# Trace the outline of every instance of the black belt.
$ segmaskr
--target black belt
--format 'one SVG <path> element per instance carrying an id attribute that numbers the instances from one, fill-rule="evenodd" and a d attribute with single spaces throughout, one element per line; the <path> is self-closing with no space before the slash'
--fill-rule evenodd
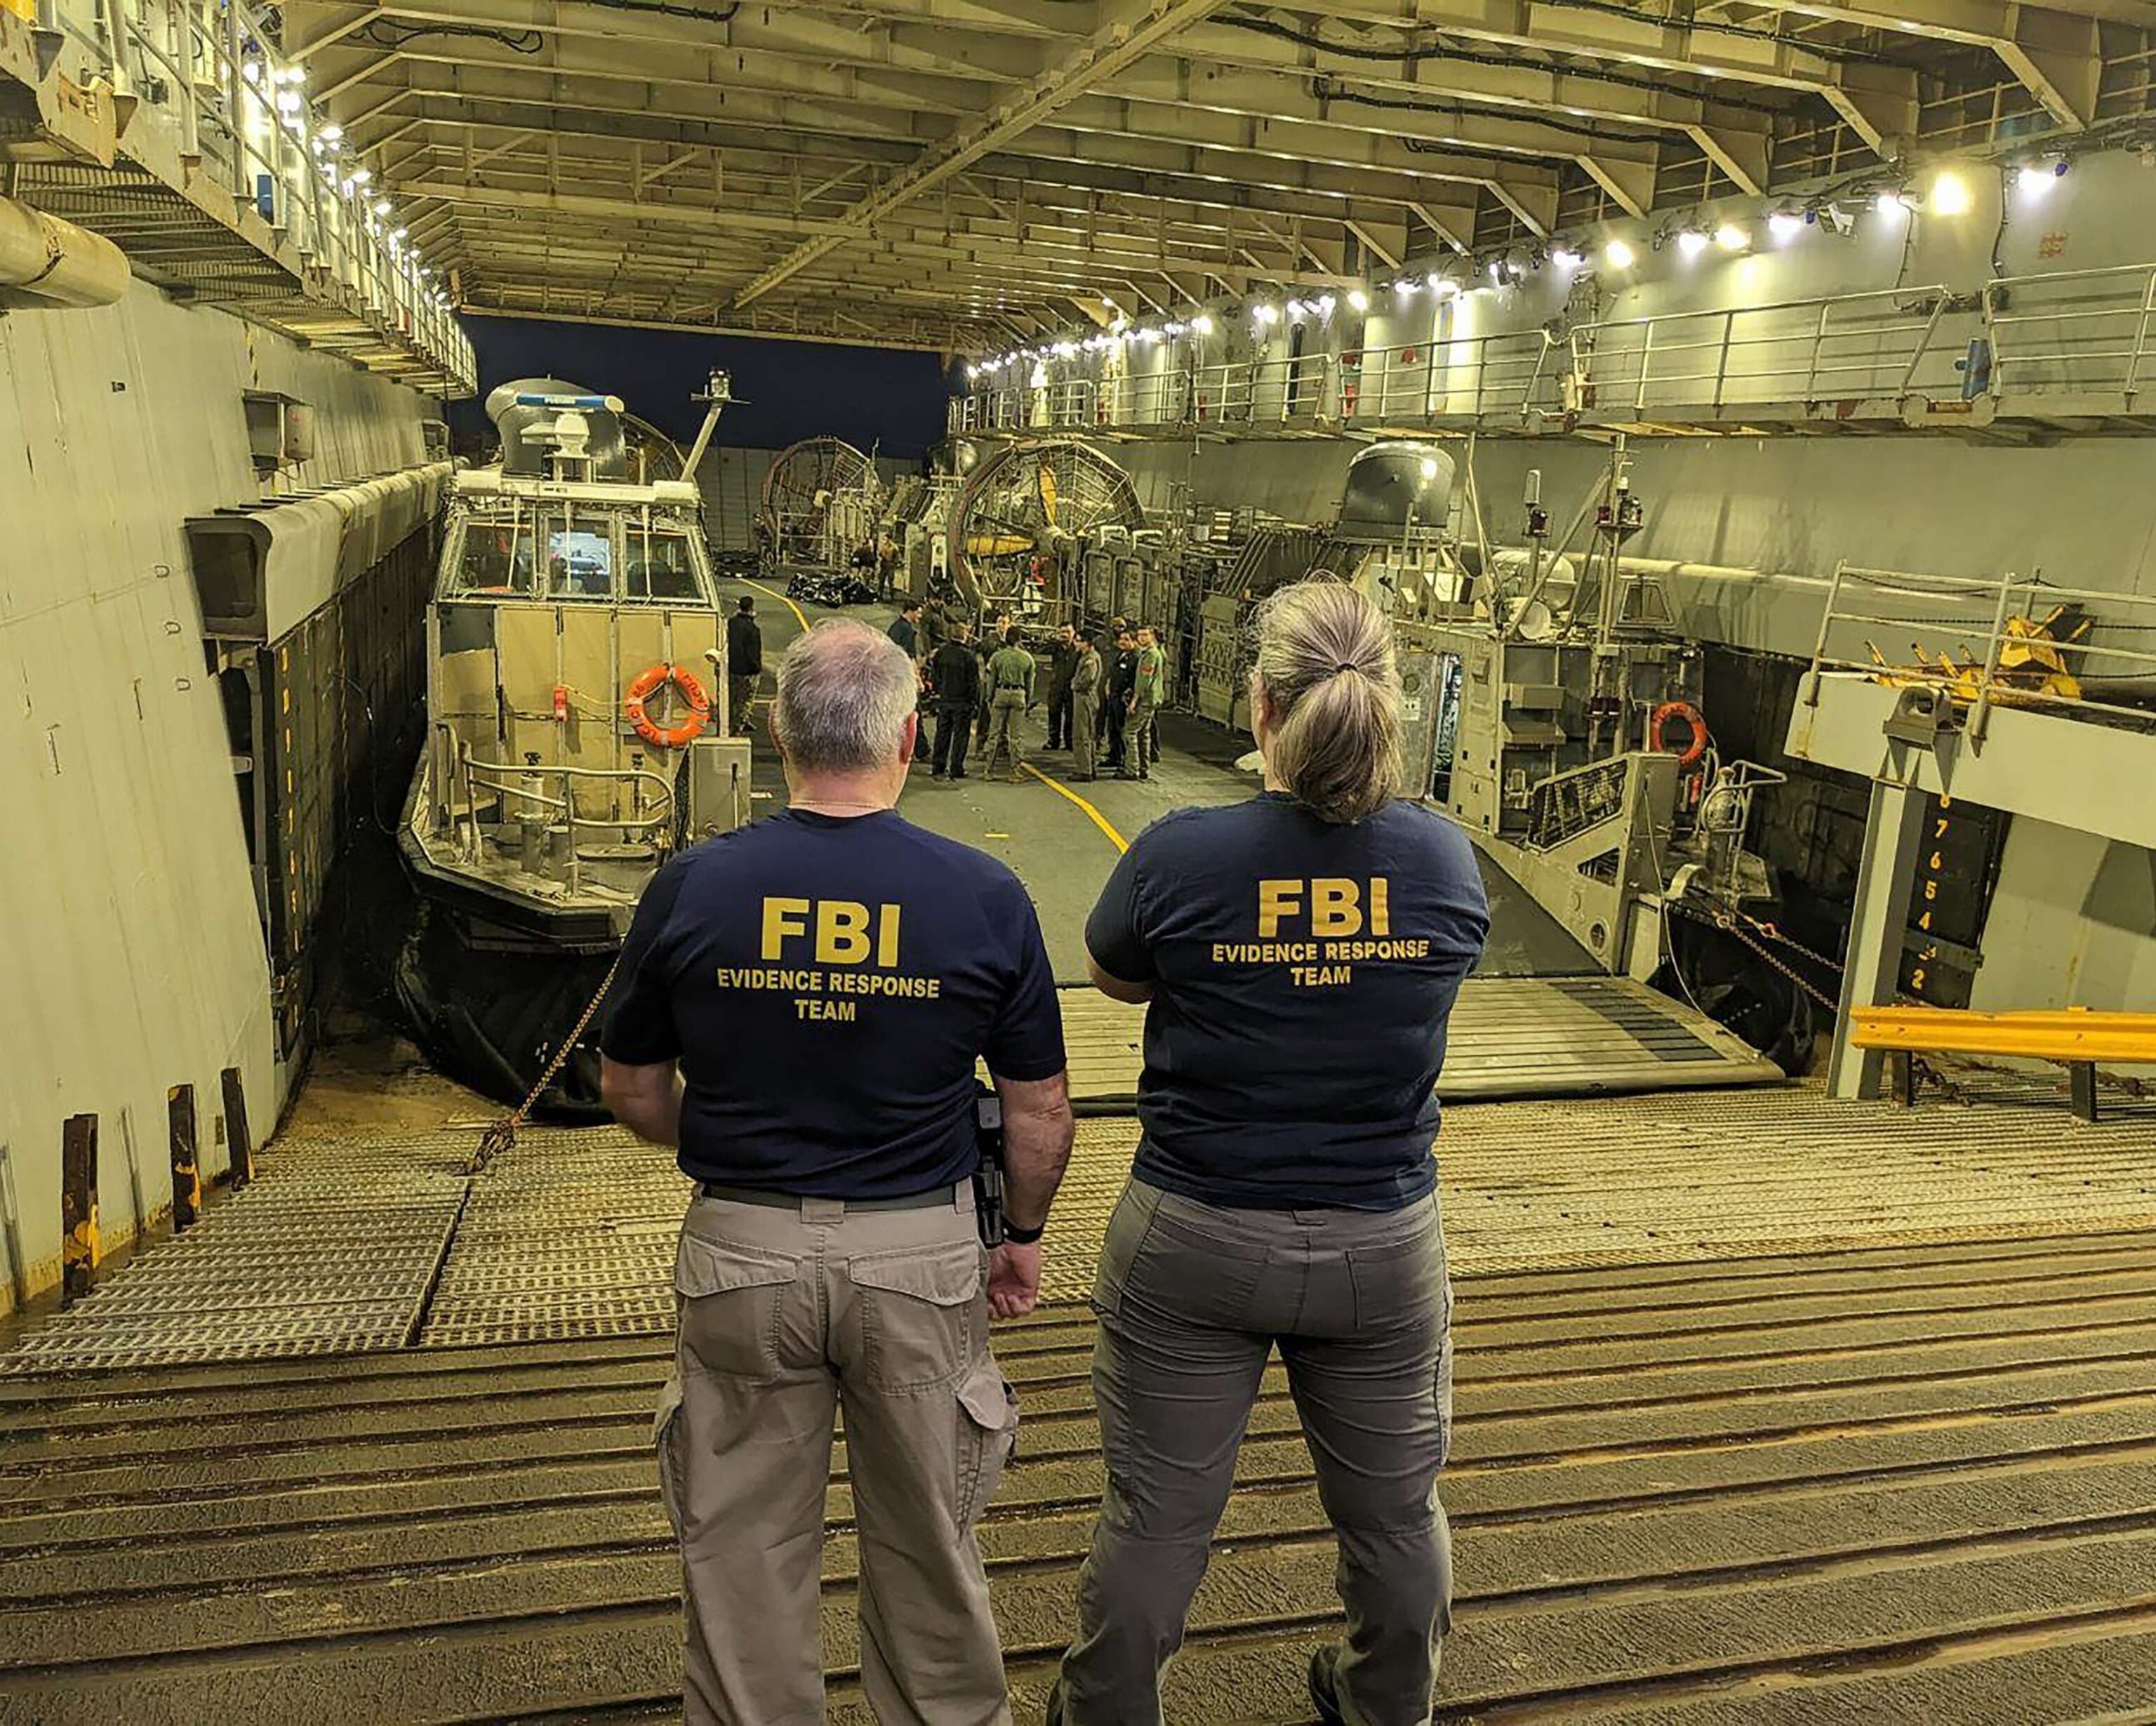
<path id="1" fill-rule="evenodd" d="M 920 1194 L 895 1198 L 861 1199 L 829 1199 L 764 1189 L 730 1187 L 714 1183 L 703 1183 L 700 1189 L 702 1198 L 773 1209 L 798 1210 L 808 1204 L 839 1204 L 848 1212 L 881 1212 L 954 1207 L 959 1202 L 957 1184 L 937 1187 Z"/>

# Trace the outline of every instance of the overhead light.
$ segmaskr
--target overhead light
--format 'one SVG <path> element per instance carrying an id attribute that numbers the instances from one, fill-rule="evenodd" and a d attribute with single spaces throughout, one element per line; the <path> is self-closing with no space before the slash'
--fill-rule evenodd
<path id="1" fill-rule="evenodd" d="M 1605 265 L 1612 270 L 1628 270 L 1634 265 L 1636 257 L 1634 249 L 1624 239 L 1613 239 L 1607 244 L 1603 254 Z"/>
<path id="2" fill-rule="evenodd" d="M 351 177 L 353 183 L 362 187 L 371 183 L 372 176 L 369 169 L 362 167 L 355 169 Z"/>
<path id="3" fill-rule="evenodd" d="M 1723 250 L 1732 252 L 1742 251 L 1749 246 L 1751 240 L 1749 231 L 1734 222 L 1725 222 L 1718 226 L 1713 236 L 1715 244 Z"/>
<path id="4" fill-rule="evenodd" d="M 1286 302 L 1286 311 L 1291 321 L 1300 321 L 1306 314 L 1309 309 L 1300 299 L 1291 299 Z"/>
<path id="5" fill-rule="evenodd" d="M 1443 292 L 1448 285 L 1448 279 L 1433 271 L 1425 279 L 1425 285 L 1434 292 Z"/>
<path id="6" fill-rule="evenodd" d="M 969 383 L 976 380 L 979 373 L 979 369 L 975 364 L 968 363 L 965 369 L 965 375 Z"/>
<path id="7" fill-rule="evenodd" d="M 276 105 L 280 112 L 288 116 L 297 116 L 303 107 L 303 99 L 297 91 L 288 89 L 279 92 L 276 100 Z"/>
<path id="8" fill-rule="evenodd" d="M 1350 291 L 1348 299 L 1352 310 L 1358 314 L 1367 313 L 1370 303 L 1368 295 L 1360 288 Z"/>
<path id="9" fill-rule="evenodd" d="M 373 213 L 377 215 L 387 215 L 391 210 L 391 202 L 386 198 L 377 198 L 372 204 Z"/>
<path id="10" fill-rule="evenodd" d="M 1709 235 L 1697 228 L 1686 227 L 1676 234 L 1676 244 L 1681 254 L 1687 258 L 1697 258 L 1710 244 Z"/>
<path id="11" fill-rule="evenodd" d="M 1905 190 L 1890 187 L 1881 190 L 1875 201 L 1875 209 L 1882 216 L 1906 214 L 1914 208 L 1913 203 Z"/>
<path id="12" fill-rule="evenodd" d="M 334 146 L 340 142 L 344 136 L 342 127 L 335 124 L 330 124 L 322 127 L 318 136 L 326 145 Z"/>
<path id="13" fill-rule="evenodd" d="M 1968 213 L 1974 207 L 1974 198 L 1968 182 L 1958 175 L 1951 172 L 1942 172 L 1933 180 L 1928 203 L 1933 213 L 1949 216 Z"/>
<path id="14" fill-rule="evenodd" d="M 1568 244 L 1560 244 L 1551 249 L 1549 261 L 1558 268 L 1576 269 L 1585 263 L 1584 254 Z"/>
<path id="15" fill-rule="evenodd" d="M 1201 336 L 1209 336 L 1214 332 L 1215 324 L 1209 316 L 1202 313 L 1192 321 L 1191 328 L 1194 332 Z"/>
<path id="16" fill-rule="evenodd" d="M 1802 213 L 1792 207 L 1785 206 L 1772 213 L 1767 219 L 1770 235 L 1778 241 L 1786 241 L 1800 234 L 1805 224 Z"/>
<path id="17" fill-rule="evenodd" d="M 1316 304 L 1316 309 L 1322 318 L 1330 318 L 1337 303 L 1334 294 L 1328 292 L 1320 296 Z"/>
<path id="18" fill-rule="evenodd" d="M 1419 290 L 1423 284 L 1413 279 L 1403 277 L 1395 282 L 1394 288 L 1397 294 L 1403 297 L 1411 296 Z"/>
<path id="19" fill-rule="evenodd" d="M 1169 338 L 1178 337 L 1184 333 L 1188 326 L 1184 323 L 1178 321 L 1171 321 L 1163 326 L 1163 333 Z"/>
<path id="20" fill-rule="evenodd" d="M 404 227 L 399 227 L 390 232 L 389 238 L 393 244 L 403 241 L 406 238 L 408 231 Z"/>
<path id="21" fill-rule="evenodd" d="M 1256 322 L 1261 325 L 1269 326 L 1277 321 L 1280 315 L 1278 310 L 1269 303 L 1260 303 L 1253 307 L 1252 315 Z"/>
<path id="22" fill-rule="evenodd" d="M 2056 177 L 2053 172 L 2039 163 L 2033 162 L 2020 167 L 2017 176 L 2017 187 L 2025 197 L 2034 198 L 2041 198 L 2051 188 Z"/>

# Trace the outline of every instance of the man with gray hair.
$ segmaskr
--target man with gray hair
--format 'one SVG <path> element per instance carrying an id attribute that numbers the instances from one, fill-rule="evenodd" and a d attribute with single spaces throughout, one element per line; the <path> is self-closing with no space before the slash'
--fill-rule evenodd
<path id="1" fill-rule="evenodd" d="M 843 1408 L 858 1549 L 860 1683 L 878 1720 L 1009 1726 L 998 1641 L 973 1528 L 1015 1441 L 1016 1398 L 987 1348 L 988 1319 L 1029 1312 L 1039 1295 L 1039 1241 L 1073 1139 L 1059 1006 L 1038 922 L 1024 889 L 999 861 L 905 822 L 896 811 L 918 728 L 913 665 L 896 643 L 860 622 L 829 620 L 797 640 L 779 665 L 771 723 L 790 792 L 786 810 L 698 845 L 667 864 L 648 886 L 624 948 L 603 1046 L 604 1094 L 619 1121 L 676 1152 L 696 1186 L 677 1255 L 678 1352 L 655 1428 L 662 1491 L 683 1552 L 687 1605 L 685 1711 L 689 1722 L 746 1725 L 824 1718 L 819 1579 L 834 1415 Z M 985 1250 L 976 1211 L 976 1059 L 985 1061 L 1001 1102 L 1006 1167 L 1000 1246 Z"/>

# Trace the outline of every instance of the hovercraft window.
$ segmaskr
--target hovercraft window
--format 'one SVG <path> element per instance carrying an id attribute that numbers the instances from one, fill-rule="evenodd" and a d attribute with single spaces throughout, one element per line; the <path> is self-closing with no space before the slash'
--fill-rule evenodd
<path id="1" fill-rule="evenodd" d="M 552 598 L 608 598 L 613 593 L 613 555 L 609 521 L 602 517 L 579 521 L 572 517 L 566 519 L 550 514 L 542 519 L 547 549 L 547 592 Z"/>
<path id="2" fill-rule="evenodd" d="M 456 586 L 457 592 L 486 594 L 534 593 L 535 543 L 530 523 L 511 520 L 472 521 L 465 529 Z"/>
<path id="3" fill-rule="evenodd" d="M 651 529 L 639 522 L 626 524 L 627 555 L 624 593 L 628 598 L 696 602 L 703 597 L 690 543 L 686 533 Z"/>

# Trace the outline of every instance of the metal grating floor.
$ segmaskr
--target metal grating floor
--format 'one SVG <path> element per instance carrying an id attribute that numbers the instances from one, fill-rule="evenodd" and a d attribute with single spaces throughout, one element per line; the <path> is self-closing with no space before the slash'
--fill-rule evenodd
<path id="1" fill-rule="evenodd" d="M 0 1372 L 69 1372 L 400 1348 L 412 1342 L 464 1199 L 465 1183 L 442 1146 L 421 1153 L 393 1141 L 323 1141 L 283 1145 L 259 1162 L 254 1184 L 210 1205 L 195 1227 L 136 1255 L 72 1307 L 32 1332 L 0 1362 Z"/>
<path id="2" fill-rule="evenodd" d="M 1875 1103 L 1835 1102 L 1810 1086 L 1448 1105 L 1437 1148 L 1449 1256 L 1456 1275 L 1480 1275 L 1649 1263 L 1720 1261 L 1786 1252 L 2114 1230 L 2156 1225 L 2156 1107 L 2120 1108 L 2098 1126 L 2076 1122 L 2054 1088 L 2003 1084 L 1965 1105 L 1932 1101 L 1911 1112 Z M 1045 1258 L 1045 1292 L 1053 1299 L 1082 1299 L 1139 1135 L 1133 1120 L 1083 1121 Z"/>
<path id="3" fill-rule="evenodd" d="M 525 1129 L 515 1148 L 469 1184 L 457 1171 L 474 1138 L 469 1131 L 303 1141 L 278 1147 L 250 1189 L 213 1206 L 201 1226 L 123 1265 L 85 1302 L 33 1333 L 0 1368 L 25 1373 L 609 1337 L 665 1336 L 674 1322 L 670 1265 L 689 1189 L 670 1154 L 616 1129 Z M 1799 1086 L 1449 1104 L 1438 1148 L 1450 1251 L 1455 1271 L 1471 1276 L 2156 1226 L 2156 1106 L 2120 1107 L 2101 1125 L 2076 1122 L 2050 1086 L 1993 1083 L 1969 1102 L 1928 1102 L 1915 1112 L 1833 1101 Z M 1137 1124 L 1123 1117 L 1084 1122 L 1046 1252 L 1045 1292 L 1053 1299 L 1083 1299 L 1109 1215 L 1128 1175 Z"/>
<path id="4" fill-rule="evenodd" d="M 477 1179 L 419 1342 L 431 1347 L 671 1332 L 674 1318 L 671 1269 L 680 1220 L 690 1199 L 690 1184 L 677 1171 L 671 1152 L 639 1142 L 620 1130 L 529 1129 Z"/>

